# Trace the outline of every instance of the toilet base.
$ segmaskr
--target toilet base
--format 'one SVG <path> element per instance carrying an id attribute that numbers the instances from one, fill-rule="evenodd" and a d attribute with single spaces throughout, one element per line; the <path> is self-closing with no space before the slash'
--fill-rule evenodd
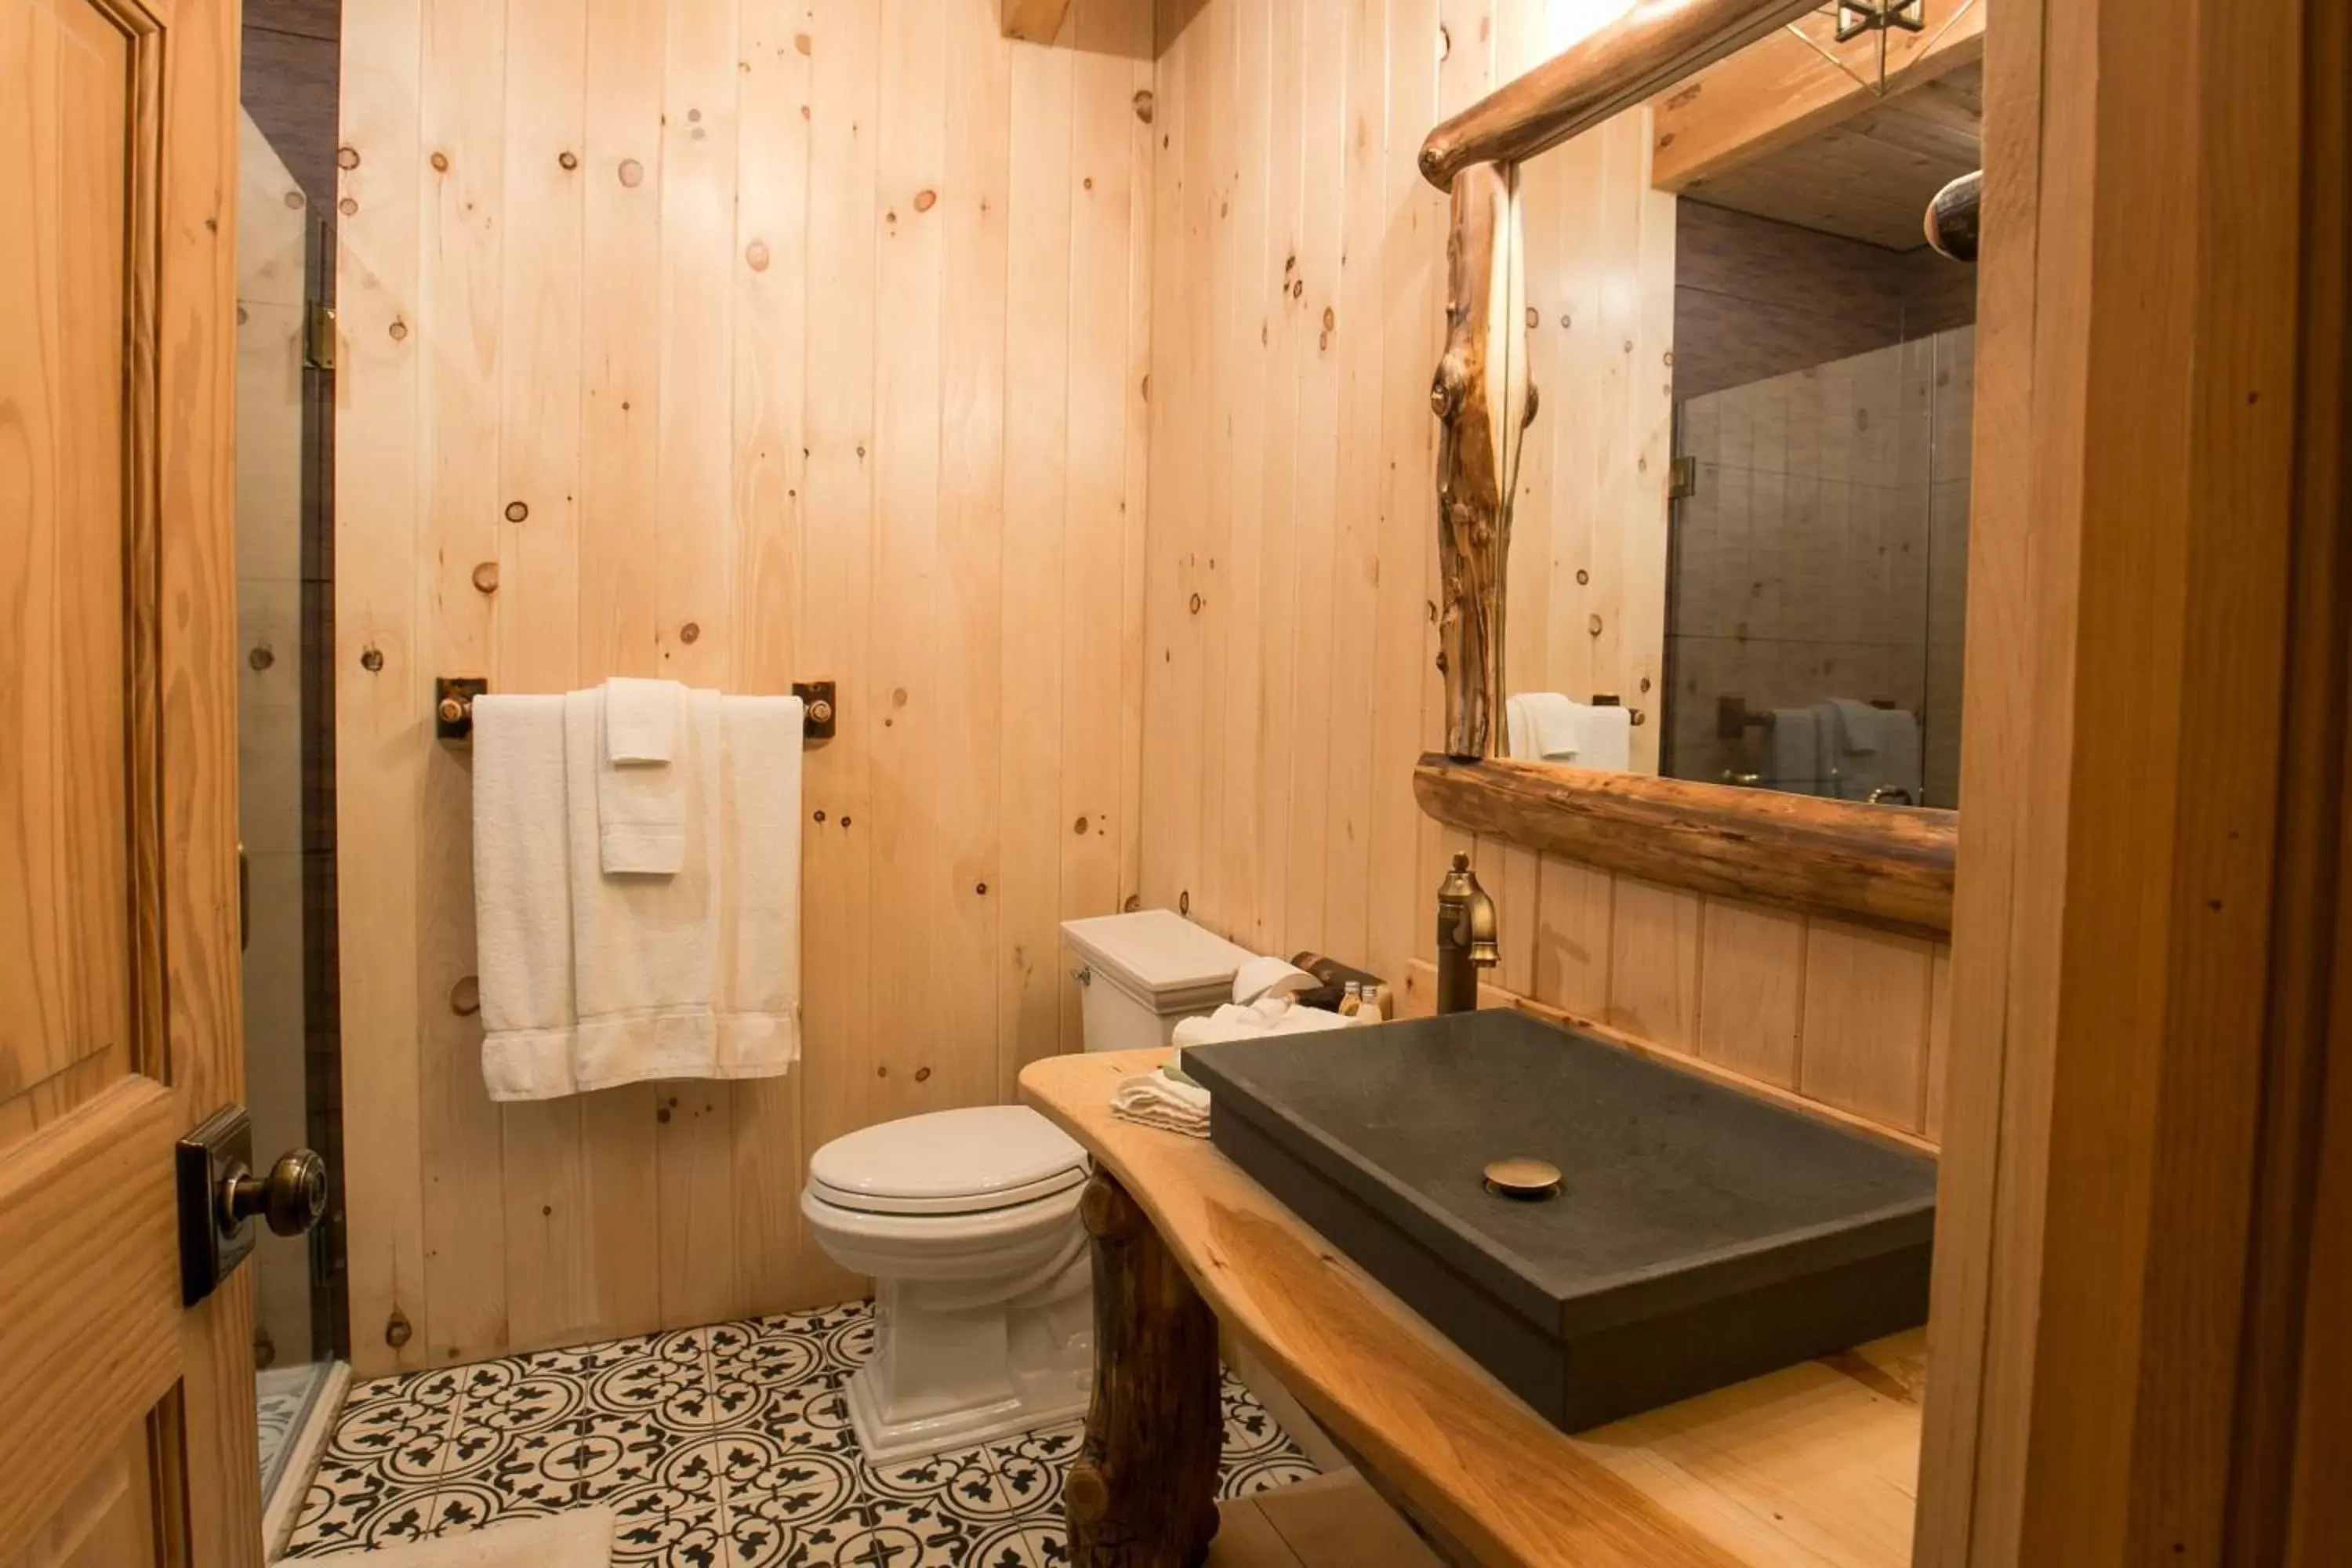
<path id="1" fill-rule="evenodd" d="M 1072 1390 L 1066 1377 L 1034 1377 L 1034 1387 L 999 1403 L 893 1422 L 884 1416 L 878 1380 L 871 1369 L 861 1369 L 849 1379 L 846 1399 L 852 1426 L 864 1458 L 872 1463 L 885 1463 L 953 1450 L 1083 1417 L 1090 1396 L 1086 1389 Z"/>

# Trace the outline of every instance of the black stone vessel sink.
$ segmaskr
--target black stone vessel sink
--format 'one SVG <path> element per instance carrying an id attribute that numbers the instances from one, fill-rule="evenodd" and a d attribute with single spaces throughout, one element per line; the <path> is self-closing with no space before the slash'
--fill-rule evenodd
<path id="1" fill-rule="evenodd" d="M 1184 1066 L 1212 1094 L 1212 1138 L 1219 1149 L 1559 1427 L 1576 1431 L 1925 1322 L 1936 1194 L 1934 1164 L 1920 1156 L 1515 1012 L 1494 1010 L 1349 1030 L 1187 1048 Z M 1482 1176 L 1489 1163 L 1519 1155 L 1548 1163 L 1562 1173 L 1559 1194 L 1532 1202 L 1490 1192 Z"/>

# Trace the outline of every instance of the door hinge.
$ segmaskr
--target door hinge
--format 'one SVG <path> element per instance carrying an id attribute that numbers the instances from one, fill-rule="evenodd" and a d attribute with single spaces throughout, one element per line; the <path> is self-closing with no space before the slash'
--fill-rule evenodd
<path id="1" fill-rule="evenodd" d="M 1686 499 L 1696 494 L 1697 486 L 1697 466 L 1695 457 L 1685 456 L 1673 458 L 1670 468 L 1668 500 Z"/>
<path id="2" fill-rule="evenodd" d="M 336 313 L 333 307 L 322 301 L 314 300 L 308 301 L 305 323 L 305 362 L 310 368 L 332 373 L 336 361 Z"/>

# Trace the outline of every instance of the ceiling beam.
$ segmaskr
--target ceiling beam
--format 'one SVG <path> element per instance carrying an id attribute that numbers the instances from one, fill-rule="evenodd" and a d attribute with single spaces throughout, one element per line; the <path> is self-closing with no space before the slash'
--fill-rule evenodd
<path id="1" fill-rule="evenodd" d="M 1072 5 L 1072 0 L 1001 0 L 1001 36 L 1050 46 L 1058 34 Z"/>
<path id="2" fill-rule="evenodd" d="M 1653 184 L 1677 193 L 1760 156 L 1787 147 L 1879 101 L 1879 97 L 1804 40 L 1783 30 L 1772 34 L 1652 100 L 1654 144 Z M 1923 34 L 1895 33 L 1889 37 L 1887 57 L 1888 97 L 1914 89 L 1981 58 L 1988 0 L 1977 0 L 1948 25 Z"/>

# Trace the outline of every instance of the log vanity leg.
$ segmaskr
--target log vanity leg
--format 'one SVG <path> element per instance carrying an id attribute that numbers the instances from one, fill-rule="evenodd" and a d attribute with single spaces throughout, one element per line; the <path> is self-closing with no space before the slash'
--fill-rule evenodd
<path id="1" fill-rule="evenodd" d="M 1216 1320 L 1141 1208 L 1114 1177 L 1098 1170 L 1083 1194 L 1079 1215 L 1092 1240 L 1095 1300 L 1095 1381 L 1082 1451 L 1066 1484 L 1066 1516 L 1073 1568 L 1193 1568 L 1203 1561 L 1217 1527 L 1216 1497 L 1223 1433 Z"/>

